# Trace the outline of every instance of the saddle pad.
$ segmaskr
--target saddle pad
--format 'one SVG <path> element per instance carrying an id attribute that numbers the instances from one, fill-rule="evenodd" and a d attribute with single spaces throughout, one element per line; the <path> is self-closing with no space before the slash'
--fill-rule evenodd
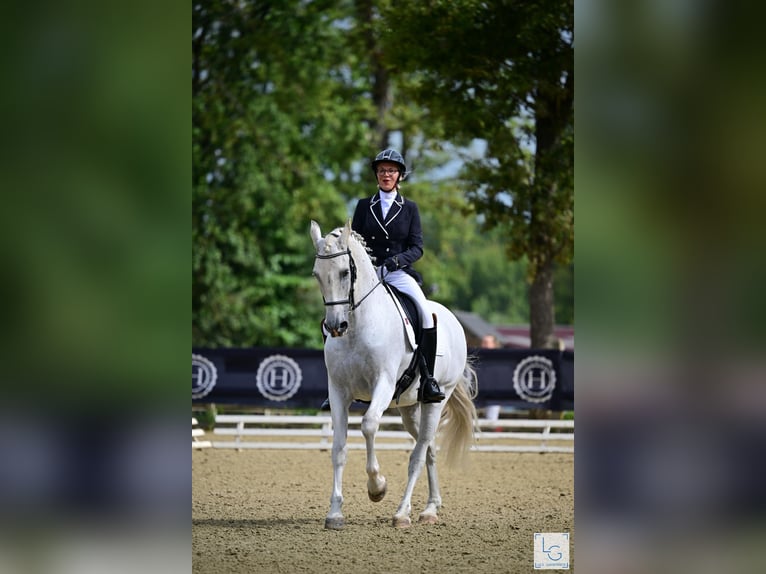
<path id="1" fill-rule="evenodd" d="M 401 317 L 407 338 L 412 350 L 417 347 L 417 342 L 420 338 L 421 332 L 421 323 L 419 314 L 415 303 L 411 298 L 388 283 L 383 283 L 395 303 Z"/>

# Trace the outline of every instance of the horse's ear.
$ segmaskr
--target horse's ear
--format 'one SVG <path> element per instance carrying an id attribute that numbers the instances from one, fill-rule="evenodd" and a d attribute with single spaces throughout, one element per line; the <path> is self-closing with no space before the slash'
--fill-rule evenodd
<path id="1" fill-rule="evenodd" d="M 342 231 L 341 240 L 344 245 L 348 246 L 349 242 L 349 239 L 351 235 L 351 221 L 352 220 L 348 219 Z"/>
<path id="2" fill-rule="evenodd" d="M 318 250 L 319 247 L 318 242 L 322 239 L 321 232 L 319 224 L 315 221 L 311 219 L 310 231 L 310 235 L 314 244 L 315 248 Z"/>

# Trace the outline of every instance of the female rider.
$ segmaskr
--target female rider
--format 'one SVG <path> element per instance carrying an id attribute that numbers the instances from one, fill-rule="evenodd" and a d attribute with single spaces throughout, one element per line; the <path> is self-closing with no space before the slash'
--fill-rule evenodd
<path id="1" fill-rule="evenodd" d="M 436 328 L 434 316 L 426 310 L 427 300 L 420 286 L 420 275 L 412 269 L 412 265 L 423 256 L 423 242 L 419 209 L 415 202 L 402 196 L 399 191 L 399 185 L 408 175 L 402 154 L 393 149 L 386 149 L 378 154 L 370 164 L 377 181 L 378 189 L 373 196 L 359 200 L 352 219 L 352 229 L 361 235 L 369 248 L 379 276 L 385 281 L 411 297 L 417 305 L 423 329 L 419 347 L 425 359 L 425 369 L 421 378 L 422 401 L 426 403 L 441 402 L 445 397 L 433 375 L 436 350 Z"/>

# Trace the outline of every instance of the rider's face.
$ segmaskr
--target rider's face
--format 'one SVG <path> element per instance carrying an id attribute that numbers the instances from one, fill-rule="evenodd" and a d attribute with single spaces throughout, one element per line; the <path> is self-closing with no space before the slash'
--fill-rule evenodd
<path id="1" fill-rule="evenodd" d="M 399 167 L 397 164 L 390 162 L 380 162 L 376 168 L 376 175 L 379 187 L 384 191 L 388 192 L 393 190 L 399 178 Z"/>

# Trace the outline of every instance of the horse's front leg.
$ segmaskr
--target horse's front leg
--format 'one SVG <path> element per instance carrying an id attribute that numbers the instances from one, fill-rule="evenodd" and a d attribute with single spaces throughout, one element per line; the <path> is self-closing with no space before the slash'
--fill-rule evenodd
<path id="1" fill-rule="evenodd" d="M 367 486 L 369 499 L 374 502 L 379 502 L 384 498 L 387 491 L 387 481 L 381 473 L 375 450 L 375 436 L 379 428 L 380 421 L 383 413 L 389 406 L 393 392 L 393 385 L 381 379 L 376 386 L 371 402 L 362 420 L 361 430 L 365 439 L 367 456 L 366 469 L 368 476 Z"/>
<path id="2" fill-rule="evenodd" d="M 333 464 L 333 486 L 330 501 L 330 508 L 325 521 L 325 528 L 339 530 L 343 528 L 345 523 L 342 511 L 343 498 L 342 489 L 343 473 L 347 458 L 347 443 L 348 411 L 350 400 L 343 398 L 338 391 L 329 384 L 329 395 L 333 428 L 332 460 Z"/>

